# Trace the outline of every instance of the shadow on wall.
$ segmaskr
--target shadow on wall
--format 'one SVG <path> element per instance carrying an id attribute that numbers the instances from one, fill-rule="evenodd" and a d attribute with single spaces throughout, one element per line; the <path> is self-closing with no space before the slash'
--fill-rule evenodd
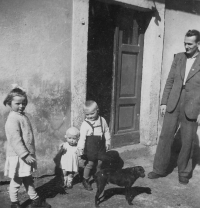
<path id="1" fill-rule="evenodd" d="M 161 22 L 161 18 L 158 11 L 156 7 L 154 7 L 151 9 L 155 12 L 153 12 L 153 16 L 155 17 L 155 23 L 158 27 L 159 26 L 159 22 Z"/>
<path id="2" fill-rule="evenodd" d="M 31 101 L 36 107 L 36 111 L 34 116 L 32 116 L 32 122 L 35 128 L 36 153 L 38 160 L 38 173 L 39 175 L 52 172 L 52 155 L 56 153 L 59 146 L 63 141 L 66 130 L 70 124 L 70 104 L 71 100 L 70 95 L 70 91 L 63 89 L 56 95 L 52 95 L 48 93 L 42 97 L 38 97 L 31 100 Z"/>

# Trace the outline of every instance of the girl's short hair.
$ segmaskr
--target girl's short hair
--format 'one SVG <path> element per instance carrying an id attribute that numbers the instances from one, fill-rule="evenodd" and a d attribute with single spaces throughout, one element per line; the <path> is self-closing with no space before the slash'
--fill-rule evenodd
<path id="1" fill-rule="evenodd" d="M 28 104 L 28 100 L 27 97 L 26 92 L 19 88 L 15 88 L 11 90 L 4 100 L 3 103 L 5 106 L 7 105 L 11 106 L 11 103 L 13 99 L 13 97 L 17 96 L 24 97 L 25 99 L 26 105 Z"/>

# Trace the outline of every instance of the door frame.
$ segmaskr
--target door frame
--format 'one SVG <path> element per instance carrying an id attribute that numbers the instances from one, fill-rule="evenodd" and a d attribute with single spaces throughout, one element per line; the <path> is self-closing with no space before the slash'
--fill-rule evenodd
<path id="1" fill-rule="evenodd" d="M 161 126 L 161 121 L 159 121 L 158 109 L 160 104 L 159 100 L 161 91 L 162 68 L 163 52 L 165 29 L 165 0 L 157 1 L 153 1 L 145 0 L 141 2 L 136 0 L 107 0 L 106 3 L 118 3 L 122 4 L 127 3 L 126 6 L 135 7 L 142 10 L 152 11 L 152 17 L 145 33 L 143 61 L 142 82 L 141 96 L 140 117 L 140 143 L 146 145 L 156 145 Z M 79 127 L 81 124 L 84 117 L 84 113 L 82 109 L 86 98 L 87 68 L 87 58 L 88 24 L 89 4 L 89 0 L 73 0 L 72 25 L 72 40 L 71 74 L 71 116 L 70 114 L 71 121 L 71 125 Z M 111 128 L 112 133 L 112 125 Z"/>

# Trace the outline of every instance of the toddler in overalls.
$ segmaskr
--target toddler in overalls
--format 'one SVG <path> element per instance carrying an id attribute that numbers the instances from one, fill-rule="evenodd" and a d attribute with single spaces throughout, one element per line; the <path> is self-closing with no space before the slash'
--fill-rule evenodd
<path id="1" fill-rule="evenodd" d="M 110 138 L 111 138 L 108 126 L 106 121 L 103 117 L 99 116 L 99 111 L 97 103 L 94 101 L 90 100 L 85 103 L 84 107 L 85 119 L 82 124 L 80 130 L 80 138 L 78 142 L 78 146 L 79 154 L 82 155 L 86 155 L 87 159 L 87 163 L 84 169 L 83 178 L 83 185 L 85 189 L 89 191 L 93 190 L 89 182 L 89 181 L 91 174 L 91 170 L 96 167 L 96 171 L 99 171 L 101 167 L 103 156 L 105 155 L 106 151 L 110 149 Z"/>

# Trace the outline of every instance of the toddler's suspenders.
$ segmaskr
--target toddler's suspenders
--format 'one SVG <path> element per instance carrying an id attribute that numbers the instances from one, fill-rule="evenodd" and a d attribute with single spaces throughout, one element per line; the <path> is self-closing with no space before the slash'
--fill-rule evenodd
<path id="1" fill-rule="evenodd" d="M 87 122 L 91 127 L 93 131 L 94 134 L 94 128 L 100 127 L 98 126 L 93 126 L 89 121 L 85 120 L 85 122 Z M 102 118 L 100 116 L 100 123 L 102 134 L 103 136 L 103 129 L 102 122 Z"/>
<path id="2" fill-rule="evenodd" d="M 89 121 L 85 120 L 85 122 L 87 122 L 92 129 L 94 133 L 94 127 L 93 126 Z"/>
<path id="3" fill-rule="evenodd" d="M 104 134 L 103 129 L 102 122 L 102 118 L 100 116 L 100 122 L 101 126 L 102 136 Z"/>
<path id="4" fill-rule="evenodd" d="M 85 150 L 84 150 L 88 160 L 91 161 L 102 160 L 103 157 L 106 151 L 105 142 L 105 138 L 103 132 L 102 122 L 102 118 L 100 116 L 100 124 L 97 126 L 92 125 L 89 121 L 85 120 L 92 129 L 93 131 L 93 135 L 87 136 L 86 137 Z M 94 128 L 101 128 L 101 135 L 94 135 Z"/>

